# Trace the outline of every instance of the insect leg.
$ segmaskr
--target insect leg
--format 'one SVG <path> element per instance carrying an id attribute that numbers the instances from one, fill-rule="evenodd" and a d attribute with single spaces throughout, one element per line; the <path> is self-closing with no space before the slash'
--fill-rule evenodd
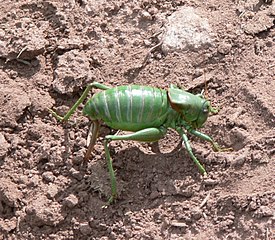
<path id="1" fill-rule="evenodd" d="M 75 111 L 77 108 L 84 100 L 87 96 L 89 92 L 92 88 L 96 88 L 104 90 L 111 88 L 107 86 L 99 83 L 98 82 L 94 82 L 90 84 L 89 84 L 86 88 L 84 92 L 83 92 L 81 96 L 68 112 L 67 112 L 65 116 L 63 117 L 57 114 L 57 113 L 50 109 L 49 110 L 54 117 L 60 121 L 67 121 L 70 117 Z"/>
<path id="2" fill-rule="evenodd" d="M 209 136 L 205 134 L 193 129 L 189 129 L 188 131 L 192 134 L 202 139 L 211 143 L 214 150 L 217 151 L 221 151 L 225 149 L 223 149 Z"/>
<path id="3" fill-rule="evenodd" d="M 160 139 L 166 134 L 167 129 L 166 129 L 162 127 L 160 128 L 149 128 L 145 129 L 132 133 L 124 135 L 108 135 L 105 137 L 104 144 L 105 151 L 107 162 L 109 172 L 111 180 L 111 188 L 112 194 L 108 201 L 108 203 L 112 203 L 117 197 L 117 187 L 115 175 L 112 164 L 112 160 L 110 154 L 109 148 L 108 147 L 108 143 L 113 140 L 130 140 L 150 142 L 159 140 Z"/>
<path id="4" fill-rule="evenodd" d="M 89 144 L 88 147 L 87 151 L 84 157 L 85 162 L 86 161 L 88 160 L 90 156 L 96 141 L 98 134 L 100 126 L 100 124 L 98 120 L 96 120 L 92 122 L 91 127 L 88 134 L 92 137 L 88 139 L 90 140 L 88 144 Z"/>
<path id="5" fill-rule="evenodd" d="M 137 132 L 132 133 L 124 135 L 107 135 L 106 138 L 110 140 L 131 140 L 145 142 L 152 142 L 157 141 L 162 138 L 166 134 L 167 130 L 166 128 L 162 127 L 158 128 L 149 128 L 137 131 Z"/>
<path id="6" fill-rule="evenodd" d="M 191 147 L 187 136 L 181 128 L 177 128 L 176 131 L 179 133 L 183 140 L 183 142 L 190 156 L 197 166 L 202 174 L 206 176 L 207 174 L 205 169 L 199 161 L 195 156 L 192 151 L 192 148 Z"/>
<path id="7" fill-rule="evenodd" d="M 110 198 L 108 199 L 108 203 L 111 204 L 117 197 L 117 187 L 115 175 L 112 163 L 112 158 L 111 160 L 110 152 L 108 146 L 109 140 L 105 138 L 104 143 L 105 155 L 106 155 L 108 170 L 110 175 L 111 185 L 111 190 L 112 194 Z"/>

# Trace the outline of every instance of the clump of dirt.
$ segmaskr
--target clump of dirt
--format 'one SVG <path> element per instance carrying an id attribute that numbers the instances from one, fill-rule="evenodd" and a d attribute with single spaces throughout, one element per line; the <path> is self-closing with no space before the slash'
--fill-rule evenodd
<path id="1" fill-rule="evenodd" d="M 275 114 L 274 109 L 275 70 L 274 23 L 275 1 L 165 1 L 127 1 L 123 0 L 101 1 L 19 1 L 3 0 L 0 9 L 0 170 L 0 239 L 274 239 L 274 208 L 275 204 L 274 179 Z M 181 86 L 195 94 L 200 93 L 204 89 L 213 106 L 219 108 L 219 114 L 210 116 L 201 131 L 212 137 L 221 145 L 234 150 L 215 153 L 207 143 L 190 135 L 190 140 L 194 153 L 205 167 L 208 173 L 207 179 L 202 177 L 181 143 L 181 138 L 172 130 L 157 144 L 117 141 L 110 144 L 118 185 L 119 199 L 114 205 L 104 207 L 111 191 L 104 151 L 103 142 L 105 134 L 114 134 L 113 130 L 105 126 L 101 130 L 90 161 L 83 163 L 89 126 L 89 120 L 81 114 L 82 104 L 67 124 L 59 124 L 49 112 L 48 108 L 56 110 L 60 114 L 65 114 L 80 96 L 87 85 L 95 81 L 111 86 L 130 84 L 148 85 L 167 89 L 171 83 Z M 182 9 L 193 9 L 196 17 L 205 21 L 207 27 L 195 29 L 198 33 L 202 29 L 208 41 L 200 46 L 184 37 L 184 47 L 173 48 L 166 51 L 162 44 L 170 22 Z M 184 33 L 195 34 L 186 28 Z"/>

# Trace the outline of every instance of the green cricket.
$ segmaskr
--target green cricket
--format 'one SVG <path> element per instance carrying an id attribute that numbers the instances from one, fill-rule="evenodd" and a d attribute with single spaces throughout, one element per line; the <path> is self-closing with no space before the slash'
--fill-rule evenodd
<path id="1" fill-rule="evenodd" d="M 131 140 L 145 142 L 154 142 L 159 140 L 165 136 L 168 128 L 175 129 L 181 137 L 189 155 L 203 175 L 207 174 L 205 169 L 193 153 L 186 133 L 192 134 L 212 144 L 214 150 L 218 151 L 222 150 L 218 144 L 209 136 L 196 130 L 196 129 L 201 128 L 206 121 L 210 113 L 217 113 L 217 110 L 212 107 L 210 102 L 201 94 L 194 95 L 177 87 L 172 85 L 166 90 L 153 87 L 137 85 L 128 85 L 111 88 L 97 82 L 93 82 L 87 86 L 82 95 L 64 117 L 60 116 L 55 112 L 50 110 L 54 117 L 61 121 L 67 121 L 77 108 L 85 99 L 92 88 L 104 90 L 95 94 L 88 100 L 83 109 L 83 114 L 89 117 L 93 123 L 90 129 L 91 138 L 84 160 L 89 159 L 97 138 L 101 123 L 103 122 L 111 128 L 119 130 L 129 131 L 133 133 L 122 135 L 106 135 L 104 141 L 104 146 L 111 183 L 111 196 L 108 202 L 111 203 L 117 198 L 117 184 L 108 145 L 110 141 L 121 140 Z"/>

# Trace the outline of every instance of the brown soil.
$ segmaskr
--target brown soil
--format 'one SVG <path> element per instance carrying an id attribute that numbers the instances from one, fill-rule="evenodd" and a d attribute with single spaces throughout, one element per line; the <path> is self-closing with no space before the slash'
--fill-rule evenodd
<path id="1" fill-rule="evenodd" d="M 274 128 L 275 54 L 274 29 L 275 4 L 271 1 L 227 1 L 223 0 L 197 1 L 164 1 L 89 0 L 67 1 L 2 0 L 0 7 L 0 130 L 0 239 L 274 239 L 274 208 L 275 204 L 274 151 L 275 135 Z M 110 86 L 134 83 L 166 88 L 172 83 L 180 85 L 194 93 L 201 92 L 206 79 L 208 96 L 220 110 L 218 114 L 210 117 L 202 131 L 210 135 L 221 145 L 234 148 L 232 152 L 214 152 L 206 142 L 190 137 L 195 154 L 205 166 L 209 175 L 207 179 L 203 179 L 185 149 L 181 147 L 180 137 L 172 130 L 159 143 L 159 152 L 155 144 L 149 144 L 126 141 L 110 143 L 119 189 L 119 200 L 107 208 L 102 208 L 110 194 L 110 187 L 103 146 L 103 136 L 114 131 L 106 127 L 102 129 L 91 160 L 86 164 L 81 164 L 86 148 L 86 142 L 89 120 L 81 114 L 81 106 L 66 125 L 59 124 L 49 113 L 48 108 L 52 108 L 61 113 L 65 113 L 81 94 L 87 84 L 96 80 Z M 189 6 L 198 9 L 209 22 L 215 35 L 213 44 L 205 48 L 164 53 L 160 48 L 156 48 L 142 65 L 150 49 L 160 42 L 156 34 L 163 30 L 167 17 L 182 6 Z"/>

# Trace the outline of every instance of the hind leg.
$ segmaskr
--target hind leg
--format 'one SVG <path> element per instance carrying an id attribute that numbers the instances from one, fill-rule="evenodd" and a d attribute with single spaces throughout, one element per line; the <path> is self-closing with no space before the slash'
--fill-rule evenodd
<path id="1" fill-rule="evenodd" d="M 66 113 L 64 117 L 61 116 L 57 114 L 57 113 L 50 109 L 49 110 L 51 113 L 57 120 L 62 121 L 68 121 L 68 120 L 73 113 L 74 113 L 77 108 L 84 100 L 87 96 L 89 92 L 92 88 L 95 88 L 105 90 L 109 89 L 110 87 L 107 86 L 97 82 L 92 82 L 94 83 L 89 84 L 86 88 L 84 92 L 83 92 L 81 96 L 68 112 Z"/>

